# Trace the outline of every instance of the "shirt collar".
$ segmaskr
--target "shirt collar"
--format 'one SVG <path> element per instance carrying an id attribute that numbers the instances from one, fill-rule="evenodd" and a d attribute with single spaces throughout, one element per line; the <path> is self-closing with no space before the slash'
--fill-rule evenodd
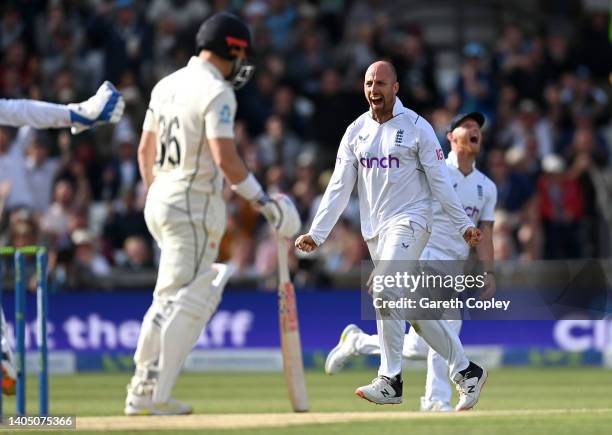
<path id="1" fill-rule="evenodd" d="M 188 67 L 193 68 L 199 68 L 209 72 L 213 74 L 217 79 L 225 80 L 220 71 L 211 63 L 207 61 L 196 56 L 192 56 L 188 63 Z"/>
<path id="2" fill-rule="evenodd" d="M 455 152 L 451 150 L 448 155 L 447 160 L 448 163 L 455 168 L 459 169 L 458 168 L 458 158 Z M 473 162 L 473 166 L 471 167 L 475 170 L 476 169 L 475 164 L 475 162 Z"/>
<path id="3" fill-rule="evenodd" d="M 400 99 L 396 95 L 394 106 L 393 105 L 392 117 L 395 117 L 401 114 L 406 110 L 402 103 Z M 371 118 L 373 118 L 373 114 L 371 108 L 370 108 L 368 112 L 369 112 Z"/>

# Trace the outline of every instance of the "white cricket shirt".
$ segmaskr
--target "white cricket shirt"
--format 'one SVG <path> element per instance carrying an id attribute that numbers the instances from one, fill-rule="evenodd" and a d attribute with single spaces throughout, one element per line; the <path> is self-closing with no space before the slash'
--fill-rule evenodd
<path id="1" fill-rule="evenodd" d="M 203 194 L 222 194 L 223 176 L 214 161 L 208 143 L 209 138 L 234 138 L 234 120 L 236 109 L 236 101 L 234 91 L 214 65 L 197 57 L 192 57 L 186 66 L 159 81 L 152 91 L 150 102 L 142 129 L 157 133 L 157 150 L 154 171 L 156 188 L 163 193 L 166 201 L 171 202 L 181 201 L 186 193 Z"/>
<path id="2" fill-rule="evenodd" d="M 497 191 L 495 183 L 474 167 L 471 173 L 466 176 L 459 170 L 456 154 L 451 151 L 446 160 L 452 185 L 467 215 L 476 227 L 479 221 L 494 221 L 494 211 L 497 200 Z M 451 220 L 438 201 L 434 201 L 433 208 L 433 223 L 432 232 L 425 250 L 432 250 L 433 259 L 439 259 L 446 258 L 460 260 L 468 259 L 470 249 L 461 236 L 457 234 Z"/>
<path id="3" fill-rule="evenodd" d="M 363 114 L 347 128 L 339 147 L 335 169 L 312 224 L 309 233 L 318 245 L 324 242 L 348 202 L 354 185 L 357 180 L 362 234 L 365 240 L 372 239 L 388 226 L 398 223 L 415 221 L 424 227 L 431 226 L 432 196 L 439 200 L 453 224 L 455 233 L 460 236 L 473 224 L 464 211 L 451 184 L 443 153 L 431 125 L 422 117 L 403 106 L 397 97 L 393 109 L 393 118 L 382 124 L 375 121 L 369 111 Z"/>

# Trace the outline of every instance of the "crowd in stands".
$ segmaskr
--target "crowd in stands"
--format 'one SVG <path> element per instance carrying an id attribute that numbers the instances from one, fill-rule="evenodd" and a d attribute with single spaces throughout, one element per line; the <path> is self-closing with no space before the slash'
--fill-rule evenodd
<path id="1" fill-rule="evenodd" d="M 175 0 L 5 1 L 0 5 L 0 98 L 36 98 L 61 103 L 80 101 L 92 95 L 103 80 L 112 80 L 126 97 L 126 114 L 119 124 L 73 136 L 67 131 L 40 131 L 0 127 L 0 245 L 44 244 L 51 248 L 51 268 L 55 288 L 113 287 L 113 275 L 154 270 L 159 253 L 148 232 L 142 214 L 146 193 L 139 176 L 136 155 L 141 126 L 152 86 L 162 77 L 185 65 L 194 50 L 194 36 L 200 23 L 214 11 L 230 10 L 244 17 L 253 29 L 257 74 L 237 95 L 236 142 L 246 163 L 269 192 L 282 191 L 293 196 L 307 229 L 330 177 L 339 140 L 348 124 L 368 108 L 362 90 L 363 72 L 372 61 L 389 58 L 397 68 L 402 103 L 429 119 L 447 152 L 446 126 L 455 113 L 477 110 L 486 114 L 485 139 L 478 166 L 496 183 L 499 195 L 494 236 L 495 255 L 498 260 L 585 258 L 609 256 L 610 190 L 612 45 L 608 36 L 608 14 L 584 13 L 562 30 L 553 26 L 528 32 L 518 23 L 505 24 L 494 41 L 465 43 L 450 87 L 438 81 L 435 51 L 427 44 L 421 23 L 399 20 L 388 2 L 374 0 L 302 1 L 280 0 L 211 1 Z M 246 202 L 226 189 L 229 228 L 220 248 L 220 260 L 238 266 L 237 278 L 269 287 L 276 268 L 276 246 L 266 223 Z M 354 199 L 318 255 L 291 258 L 299 285 L 328 285 L 335 276 L 355 271 L 369 255 L 360 235 L 358 206 Z"/>

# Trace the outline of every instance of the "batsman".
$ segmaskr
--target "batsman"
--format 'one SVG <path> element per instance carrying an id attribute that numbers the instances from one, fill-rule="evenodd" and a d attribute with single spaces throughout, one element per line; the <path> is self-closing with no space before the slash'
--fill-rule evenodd
<path id="1" fill-rule="evenodd" d="M 340 143 L 335 168 L 309 232 L 299 237 L 295 243 L 296 247 L 307 252 L 313 251 L 324 242 L 347 204 L 356 182 L 358 190 L 362 233 L 375 264 L 384 261 L 402 261 L 408 264 L 419 259 L 430 236 L 432 223 L 432 199 L 436 198 L 448 216 L 453 230 L 470 246 L 477 246 L 482 236 L 464 210 L 452 186 L 442 150 L 431 126 L 423 117 L 405 107 L 396 96 L 399 89 L 395 68 L 388 61 L 378 61 L 369 66 L 365 74 L 364 91 L 370 109 L 348 127 Z M 460 395 L 456 410 L 470 409 L 476 404 L 487 375 L 486 370 L 467 359 L 457 333 L 443 320 L 419 320 L 408 318 L 412 326 L 429 346 L 445 360 L 450 368 L 450 378 L 457 386 Z M 392 310 L 387 316 L 377 310 L 377 328 L 380 345 L 381 361 L 377 376 L 370 384 L 357 388 L 356 395 L 377 404 L 396 404 L 402 402 L 402 351 L 407 321 L 400 310 Z M 397 297 L 398 289 L 388 288 L 389 297 Z"/>
<path id="2" fill-rule="evenodd" d="M 281 238 L 295 234 L 297 214 L 291 201 L 279 201 L 265 194 L 260 184 L 247 169 L 237 152 L 234 139 L 234 119 L 237 105 L 234 90 L 244 86 L 255 71 L 248 59 L 251 48 L 251 34 L 245 23 L 230 13 L 216 13 L 203 23 L 196 35 L 197 55 L 192 57 L 186 66 L 161 80 L 153 89 L 143 127 L 138 153 L 139 166 L 142 177 L 149 189 L 144 212 L 148 228 L 161 249 L 160 265 L 152 303 L 144 317 L 134 360 L 137 369 L 128 386 L 124 412 L 128 415 L 176 415 L 192 413 L 192 407 L 171 398 L 172 389 L 187 356 L 217 307 L 225 284 L 231 272 L 227 266 L 214 263 L 226 225 L 226 208 L 222 194 L 223 178 L 227 179 L 234 191 L 251 202 L 265 217 Z"/>

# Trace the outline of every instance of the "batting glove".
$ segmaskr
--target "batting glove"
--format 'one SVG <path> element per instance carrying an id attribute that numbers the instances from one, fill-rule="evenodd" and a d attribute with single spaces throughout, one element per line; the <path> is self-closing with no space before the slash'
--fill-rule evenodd
<path id="1" fill-rule="evenodd" d="M 262 192 L 259 198 L 256 199 L 257 209 L 266 219 L 271 226 L 277 231 L 279 227 L 281 222 L 282 217 L 282 213 L 279 204 L 273 199 L 269 197 L 266 193 Z"/>
<path id="2" fill-rule="evenodd" d="M 94 126 L 106 123 L 117 123 L 122 116 L 125 106 L 125 102 L 121 93 L 109 81 L 105 81 L 100 87 L 94 96 L 81 103 L 67 105 L 70 111 L 71 127 L 72 134 L 77 134 Z"/>

